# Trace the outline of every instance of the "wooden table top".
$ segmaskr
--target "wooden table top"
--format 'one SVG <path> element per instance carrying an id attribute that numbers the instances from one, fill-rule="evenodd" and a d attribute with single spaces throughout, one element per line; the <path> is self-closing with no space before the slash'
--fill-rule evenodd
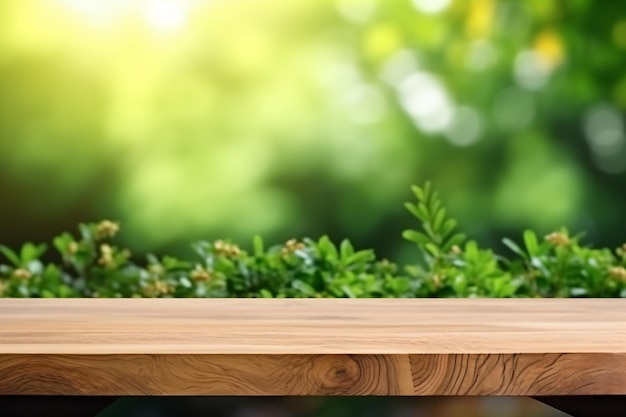
<path id="1" fill-rule="evenodd" d="M 0 299 L 0 394 L 123 395 L 563 395 L 626 394 L 626 299 Z"/>

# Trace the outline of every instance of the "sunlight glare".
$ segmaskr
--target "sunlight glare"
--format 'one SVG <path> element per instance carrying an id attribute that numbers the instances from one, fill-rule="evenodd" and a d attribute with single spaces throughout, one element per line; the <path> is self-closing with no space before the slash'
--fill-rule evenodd
<path id="1" fill-rule="evenodd" d="M 436 133 L 444 131 L 449 127 L 452 122 L 454 114 L 454 108 L 450 95 L 443 84 L 438 77 L 430 73 L 424 72 L 416 72 L 403 81 L 399 88 L 399 97 L 401 105 L 413 120 L 416 126 L 424 133 Z"/>
<path id="2" fill-rule="evenodd" d="M 442 12 L 446 10 L 451 4 L 451 0 L 412 0 L 413 4 L 415 8 L 422 12 L 426 14 L 437 14 Z"/>
<path id="3" fill-rule="evenodd" d="M 118 22 L 130 15 L 137 15 L 152 28 L 158 30 L 168 30 L 179 29 L 187 23 L 191 1 L 172 0 L 57 0 L 62 4 L 75 12 L 91 23 L 99 25 Z"/>
<path id="4" fill-rule="evenodd" d="M 125 1 L 115 0 L 58 0 L 61 4 L 78 14 L 90 23 L 98 25 L 110 23 L 123 13 L 128 6 Z"/>
<path id="5" fill-rule="evenodd" d="M 180 28 L 187 22 L 187 11 L 184 3 L 179 1 L 167 0 L 157 1 L 147 2 L 143 9 L 143 13 L 147 22 L 156 29 L 161 29 L 168 30 Z"/>

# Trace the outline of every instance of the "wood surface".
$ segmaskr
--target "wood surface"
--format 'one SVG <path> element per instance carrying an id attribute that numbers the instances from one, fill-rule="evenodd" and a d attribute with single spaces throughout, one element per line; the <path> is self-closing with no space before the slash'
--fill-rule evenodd
<path id="1" fill-rule="evenodd" d="M 0 395 L 437 395 L 626 395 L 626 299 L 212 299 L 0 299 Z"/>

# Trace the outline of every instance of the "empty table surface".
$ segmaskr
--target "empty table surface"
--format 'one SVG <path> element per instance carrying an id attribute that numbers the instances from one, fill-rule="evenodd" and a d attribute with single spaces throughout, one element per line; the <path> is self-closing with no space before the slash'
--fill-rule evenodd
<path id="1" fill-rule="evenodd" d="M 626 394 L 626 299 L 0 299 L 0 394 L 71 395 L 589 395 Z"/>

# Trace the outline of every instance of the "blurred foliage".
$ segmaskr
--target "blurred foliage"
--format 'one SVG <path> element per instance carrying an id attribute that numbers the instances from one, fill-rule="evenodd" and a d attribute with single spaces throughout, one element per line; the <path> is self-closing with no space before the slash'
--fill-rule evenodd
<path id="1" fill-rule="evenodd" d="M 590 231 L 588 238 L 603 245 L 619 245 L 626 178 L 626 137 L 623 120 L 626 107 L 626 11 L 620 1 L 597 3 L 590 0 L 307 0 L 24 0 L 0 2 L 0 240 L 15 246 L 26 240 L 39 240 L 92 218 L 119 218 L 129 232 L 124 243 L 142 251 L 177 251 L 182 243 L 209 235 L 241 239 L 257 233 L 278 242 L 297 235 L 349 237 L 390 257 L 411 258 L 396 238 L 406 215 L 392 203 L 406 198 L 405 185 L 431 178 L 457 211 L 465 232 L 474 235 L 481 244 L 498 245 L 499 237 L 529 227 L 546 233 L 557 224 Z"/>
<path id="2" fill-rule="evenodd" d="M 195 260 L 149 255 L 144 263 L 131 262 L 131 252 L 109 242 L 119 232 L 119 224 L 110 221 L 79 225 L 80 237 L 64 232 L 52 241 L 61 256 L 61 263 L 45 263 L 41 258 L 47 246 L 25 243 L 18 252 L 0 244 L 0 251 L 10 263 L 0 265 L 0 296 L 13 297 L 294 297 L 614 297 L 626 297 L 626 244 L 615 251 L 586 247 L 564 230 L 548 234 L 541 243 L 535 233 L 528 229 L 523 235 L 523 247 L 508 239 L 504 240 L 515 256 L 511 259 L 496 255 L 492 250 L 480 248 L 477 243 L 454 231 L 457 221 L 449 216 L 436 193 L 428 182 L 424 187 L 413 187 L 417 203 L 407 203 L 406 207 L 418 220 L 419 230 L 405 230 L 404 237 L 417 244 L 418 260 L 401 272 L 396 264 L 376 257 L 373 250 L 356 250 L 347 239 L 336 245 L 329 238 L 294 240 L 266 249 L 263 240 L 258 236 L 253 239 L 253 253 L 248 253 L 235 244 L 219 240 L 214 242 L 201 241 L 191 245 L 198 256 Z"/>

